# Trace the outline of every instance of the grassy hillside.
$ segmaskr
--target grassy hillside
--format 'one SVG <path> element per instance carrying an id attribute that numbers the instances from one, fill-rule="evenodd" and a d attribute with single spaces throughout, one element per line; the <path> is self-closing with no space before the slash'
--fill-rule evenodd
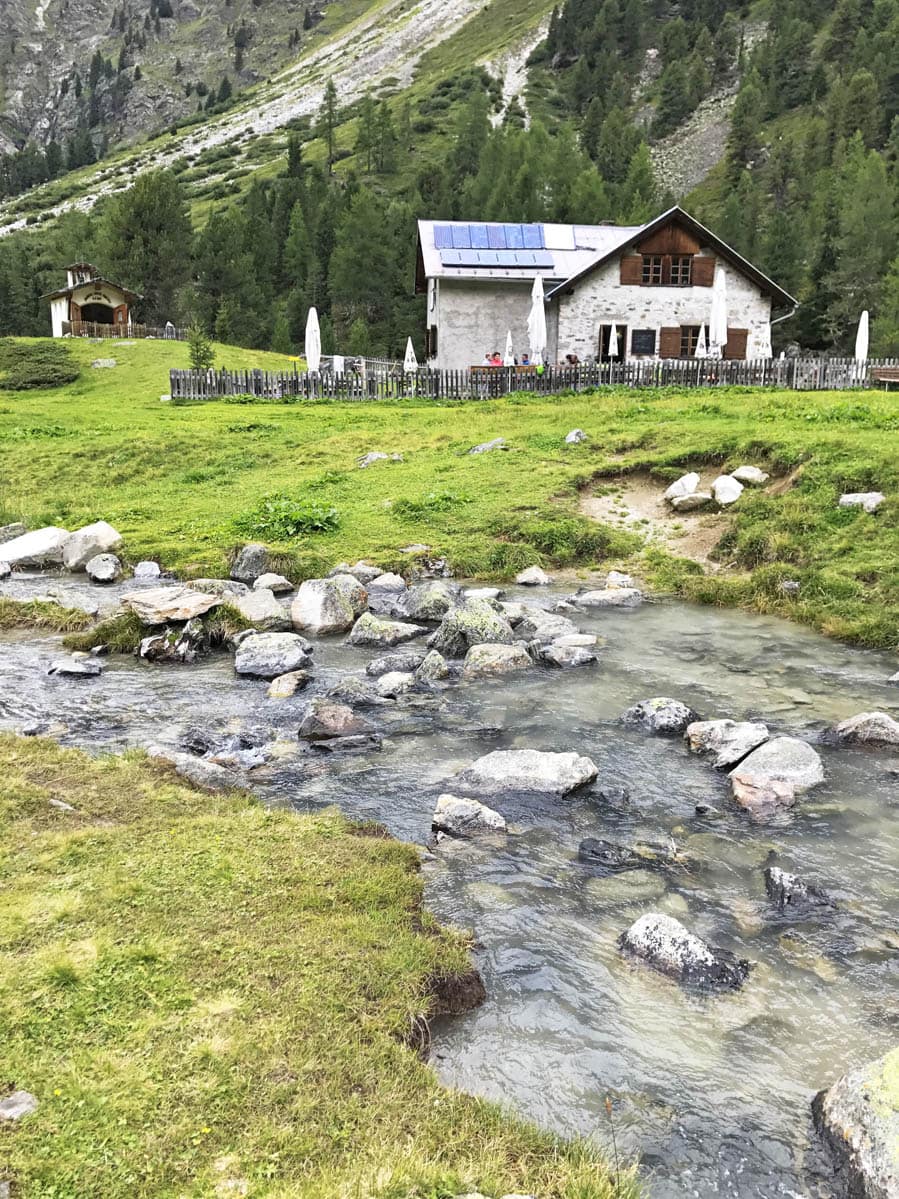
<path id="1" fill-rule="evenodd" d="M 493 1106 L 441 1088 L 414 1049 L 415 1029 L 441 1006 L 435 982 L 469 970 L 465 944 L 422 913 L 417 851 L 328 812 L 311 816 L 268 810 L 241 797 L 213 797 L 190 790 L 138 754 L 96 760 L 46 741 L 0 736 L 0 1009 L 4 1082 L 36 1095 L 39 1109 L 17 1125 L 0 1125 L 0 1176 L 24 1199 L 94 1195 L 109 1199 L 189 1199 L 240 1194 L 257 1199 L 331 1199 L 338 1194 L 386 1199 L 432 1199 L 478 1189 L 492 1195 L 514 1190 L 567 1199 L 632 1199 L 632 1177 L 609 1178 L 598 1156 L 580 1144 L 565 1145 L 503 1115 Z"/>
<path id="2" fill-rule="evenodd" d="M 282 554 L 282 566 L 297 578 L 318 573 L 340 560 L 368 556 L 387 567 L 408 569 L 410 558 L 398 551 L 409 543 L 426 543 L 462 574 L 506 578 L 533 561 L 585 569 L 630 561 L 659 587 L 709 602 L 743 605 L 790 615 L 838 637 L 887 648 L 899 647 L 899 465 L 893 448 L 899 420 L 895 397 L 879 393 L 607 391 L 545 398 L 524 395 L 460 406 L 415 402 L 364 404 L 213 403 L 179 408 L 160 403 L 169 367 L 186 361 L 186 347 L 147 342 L 114 351 L 122 364 L 109 371 L 89 367 L 97 347 L 78 341 L 71 349 L 84 367 L 77 382 L 55 390 L 0 393 L 0 519 L 75 526 L 103 517 L 121 529 L 130 559 L 157 555 L 166 566 L 194 576 L 224 572 L 230 547 L 244 539 L 262 538 Z M 651 471 L 660 489 L 686 467 L 712 464 L 731 469 L 746 461 L 782 476 L 800 469 L 782 495 L 746 493 L 722 524 L 718 574 L 706 574 L 686 557 L 649 547 L 634 533 L 598 524 L 578 515 L 582 490 L 638 472 Z M 881 489 L 888 499 L 875 516 L 836 507 L 842 491 Z M 222 365 L 267 365 L 275 356 L 218 347 Z M 356 458 L 372 450 L 401 453 L 404 460 L 358 469 Z M 469 447 L 502 436 L 509 451 L 470 456 Z M 582 427 L 591 439 L 581 446 L 565 446 L 565 433 Z M 799 598 L 780 594 L 784 577 L 801 582 Z"/>

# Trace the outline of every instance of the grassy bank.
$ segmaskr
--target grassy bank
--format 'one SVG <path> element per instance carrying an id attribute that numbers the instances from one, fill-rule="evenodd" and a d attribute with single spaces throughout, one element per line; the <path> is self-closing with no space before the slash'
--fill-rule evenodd
<path id="1" fill-rule="evenodd" d="M 56 390 L 0 393 L 0 519 L 75 526 L 103 516 L 122 530 L 131 559 L 152 556 L 184 574 L 221 574 L 235 542 L 263 539 L 280 554 L 279 565 L 296 577 L 317 573 L 339 560 L 367 556 L 390 568 L 409 564 L 400 547 L 419 542 L 448 557 L 457 573 L 502 578 L 536 560 L 550 566 L 590 567 L 630 561 L 657 586 L 694 598 L 784 613 L 849 641 L 890 648 L 899 645 L 899 459 L 895 453 L 899 408 L 895 395 L 867 392 L 822 394 L 766 391 L 638 392 L 621 390 L 548 398 L 522 396 L 455 407 L 417 403 L 304 405 L 220 403 L 174 408 L 158 402 L 167 385 L 167 367 L 186 363 L 186 346 L 152 343 L 112 350 L 122 365 L 105 371 L 89 368 L 98 347 L 77 342 L 72 349 L 84 367 L 78 381 Z M 644 552 L 639 537 L 578 516 L 580 489 L 608 477 L 649 470 L 661 486 L 688 466 L 732 468 L 746 460 L 783 476 L 801 466 L 792 486 L 779 496 L 745 493 L 727 520 L 717 557 L 728 569 L 708 577 L 676 553 Z M 889 497 L 875 516 L 836 507 L 841 491 L 880 489 Z M 218 362 L 226 366 L 267 365 L 275 356 L 219 347 Z M 402 453 L 404 459 L 358 470 L 356 457 L 373 450 Z M 468 456 L 470 446 L 502 435 L 509 451 Z M 582 446 L 566 447 L 563 436 L 577 425 L 591 438 Z M 786 577 L 801 582 L 799 598 L 782 596 L 778 584 Z"/>
<path id="2" fill-rule="evenodd" d="M 3 1030 L 3 1084 L 31 1091 L 39 1100 L 39 1110 L 16 1126 L 0 1125 L 0 1180 L 14 1179 L 16 1197 L 44 1199 L 94 1195 L 110 1199 L 168 1199 L 207 1196 L 432 1199 L 478 1189 L 491 1196 L 516 1191 L 569 1199 L 603 1199 L 616 1193 L 600 1162 L 583 1146 L 565 1145 L 505 1116 L 493 1106 L 441 1089 L 412 1046 L 422 1021 L 441 1006 L 433 981 L 469 970 L 466 945 L 422 913 L 416 850 L 344 821 L 335 811 L 309 817 L 267 810 L 241 797 L 212 797 L 192 791 L 137 755 L 95 760 L 45 741 L 0 736 L 0 1025 Z M 631 1179 L 622 1177 L 617 1194 L 633 1195 Z"/>

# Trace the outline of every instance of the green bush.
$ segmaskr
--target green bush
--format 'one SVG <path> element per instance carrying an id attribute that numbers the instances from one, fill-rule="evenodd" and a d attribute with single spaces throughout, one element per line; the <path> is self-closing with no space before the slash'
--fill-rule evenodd
<path id="1" fill-rule="evenodd" d="M 0 390 L 18 390 L 59 387 L 72 382 L 78 378 L 80 372 L 66 345 L 57 341 L 23 342 L 10 339 L 0 339 Z"/>
<path id="2" fill-rule="evenodd" d="M 237 531 L 245 535 L 265 537 L 275 540 L 284 540 L 300 536 L 330 531 L 339 527 L 340 521 L 339 513 L 336 508 L 298 499 L 282 493 L 264 497 L 256 508 L 237 517 L 234 523 Z"/>
<path id="3" fill-rule="evenodd" d="M 392 510 L 394 515 L 402 519 L 417 518 L 439 513 L 451 512 L 461 505 L 473 502 L 471 496 L 446 491 L 431 491 L 419 499 L 400 499 L 394 502 Z"/>

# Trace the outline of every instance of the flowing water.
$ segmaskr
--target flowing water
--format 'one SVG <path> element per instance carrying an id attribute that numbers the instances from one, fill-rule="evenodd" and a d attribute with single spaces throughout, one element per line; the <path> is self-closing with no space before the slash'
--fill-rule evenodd
<path id="1" fill-rule="evenodd" d="M 302 808 L 335 802 L 350 815 L 379 819 L 400 837 L 426 844 L 435 800 L 457 770 L 495 747 L 577 750 L 599 766 L 597 783 L 568 799 L 532 798 L 497 802 L 510 824 L 508 837 L 443 843 L 425 861 L 428 905 L 444 921 L 472 929 L 489 999 L 481 1009 L 435 1028 L 434 1062 L 444 1082 L 498 1100 L 561 1132 L 592 1135 L 624 1156 L 640 1154 L 651 1196 L 831 1196 L 829 1164 L 810 1125 L 809 1107 L 813 1094 L 849 1068 L 883 1053 L 899 1041 L 899 773 L 899 754 L 820 746 L 828 779 L 777 822 L 758 824 L 730 801 L 727 779 L 687 752 L 679 739 L 652 738 L 616 722 L 623 708 L 642 698 L 665 694 L 687 702 L 704 716 L 764 719 L 773 730 L 813 739 L 825 726 L 862 710 L 899 711 L 899 687 L 887 683 L 896 659 L 841 646 L 786 622 L 728 611 L 661 603 L 576 617 L 579 627 L 604 639 L 599 667 L 455 685 L 367 712 L 385 735 L 381 752 L 319 756 L 296 743 L 298 714 L 308 700 L 375 655 L 326 638 L 316 646 L 316 682 L 289 702 L 269 700 L 263 681 L 235 679 L 229 655 L 216 656 L 186 667 L 150 666 L 130 658 L 111 659 L 100 679 L 48 677 L 45 667 L 61 653 L 58 638 L 17 632 L 0 641 L 0 727 L 17 729 L 40 720 L 63 742 L 101 751 L 154 742 L 176 746 L 191 725 L 234 737 L 234 745 L 268 744 L 267 762 L 246 777 L 268 799 Z M 637 916 L 651 909 L 673 914 L 695 932 L 753 961 L 743 990 L 703 998 L 621 956 L 615 940 Z M 577 861 L 577 845 L 586 836 L 676 842 L 690 868 L 669 872 L 642 870 L 605 878 Z M 825 887 L 839 900 L 838 908 L 806 921 L 778 918 L 764 895 L 762 868 L 774 861 Z M 25 596 L 48 590 L 47 580 L 17 579 L 0 590 Z M 66 581 L 67 595 L 113 598 L 116 593 Z M 548 606 L 556 595 L 518 596 Z M 696 815 L 696 803 L 713 805 L 718 814 Z"/>

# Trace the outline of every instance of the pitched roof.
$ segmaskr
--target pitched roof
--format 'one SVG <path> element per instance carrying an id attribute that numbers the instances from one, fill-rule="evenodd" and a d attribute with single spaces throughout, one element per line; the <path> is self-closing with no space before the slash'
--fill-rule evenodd
<path id="1" fill-rule="evenodd" d="M 130 300 L 139 300 L 143 298 L 141 294 L 133 291 L 116 282 L 97 275 L 88 280 L 47 293 L 41 296 L 41 300 L 50 300 L 71 295 L 75 290 L 84 287 L 104 285 L 114 288 L 119 291 Z"/>
<path id="2" fill-rule="evenodd" d="M 674 220 L 694 236 L 704 245 L 714 249 L 717 254 L 758 286 L 763 293 L 770 295 L 776 305 L 797 307 L 798 301 L 726 243 L 709 230 L 679 206 L 674 206 L 643 226 L 633 230 L 615 246 L 601 253 L 590 262 L 563 282 L 559 283 L 546 294 L 548 300 L 578 284 L 582 280 L 607 262 L 616 254 L 628 249 L 641 240 Z"/>

